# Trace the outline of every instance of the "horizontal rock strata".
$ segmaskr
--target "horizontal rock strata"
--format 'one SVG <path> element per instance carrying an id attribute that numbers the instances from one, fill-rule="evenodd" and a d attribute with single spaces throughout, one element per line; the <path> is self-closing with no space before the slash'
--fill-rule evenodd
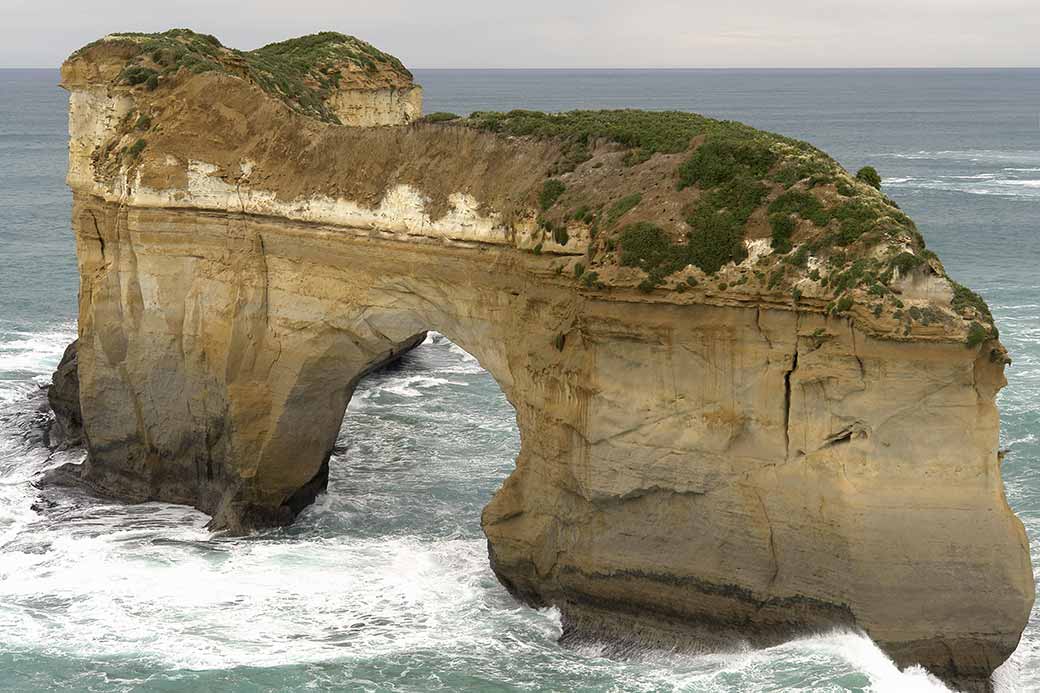
<path id="1" fill-rule="evenodd" d="M 102 40 L 72 56 L 62 70 L 70 98 L 70 182 L 80 272 L 79 377 L 89 458 L 80 471 L 84 481 L 105 494 L 192 504 L 213 516 L 213 527 L 237 531 L 289 521 L 323 485 L 330 451 L 354 386 L 368 370 L 412 345 L 428 329 L 443 333 L 479 359 L 516 409 L 522 444 L 517 466 L 481 516 L 495 573 L 511 592 L 528 603 L 560 606 L 569 638 L 595 636 L 635 642 L 748 640 L 761 644 L 836 626 L 862 628 L 902 665 L 920 663 L 951 681 L 979 687 L 1016 646 L 1034 598 L 1025 530 L 1006 504 L 999 468 L 997 396 L 1007 360 L 984 302 L 952 280 L 896 205 L 808 145 L 688 114 L 603 113 L 449 115 L 403 127 L 349 128 L 330 115 L 356 103 L 311 80 L 310 93 L 289 97 L 218 51 L 212 66 L 161 69 L 163 45 L 141 56 L 142 37 Z M 142 64 L 157 75 L 132 84 Z M 171 38 L 195 51 L 192 35 Z"/>

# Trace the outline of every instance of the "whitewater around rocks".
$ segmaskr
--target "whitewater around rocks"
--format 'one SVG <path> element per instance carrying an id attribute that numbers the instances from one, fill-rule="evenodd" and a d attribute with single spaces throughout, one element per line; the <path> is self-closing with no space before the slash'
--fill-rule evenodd
<path id="1" fill-rule="evenodd" d="M 247 690 L 244 682 L 289 682 L 289 690 L 329 686 L 366 690 L 457 690 L 462 687 L 545 690 L 738 691 L 781 685 L 804 690 L 947 690 L 918 667 L 901 672 L 865 637 L 856 633 L 834 632 L 768 649 L 696 656 L 649 651 L 625 661 L 604 657 L 596 646 L 560 648 L 558 614 L 521 607 L 501 587 L 488 567 L 485 542 L 479 528 L 479 511 L 511 466 L 519 445 L 511 407 L 489 375 L 466 352 L 434 333 L 399 364 L 367 377 L 352 401 L 334 455 L 329 490 L 289 528 L 241 538 L 223 538 L 204 529 L 208 517 L 189 508 L 164 504 L 124 505 L 68 491 L 41 504 L 31 481 L 34 474 L 80 454 L 50 452 L 25 440 L 30 386 L 17 387 L 3 413 L 23 416 L 3 428 L 0 446 L 0 633 L 5 634 L 0 661 L 10 690 L 34 690 L 35 670 L 61 660 L 72 668 L 49 685 L 101 691 L 132 690 L 162 682 L 186 689 L 203 684 L 213 690 Z M 37 371 L 31 383 L 43 382 L 70 333 L 59 329 L 37 336 L 21 362 Z"/>
<path id="2" fill-rule="evenodd" d="M 557 691 L 941 691 L 947 689 L 919 669 L 900 671 L 867 639 L 852 633 L 830 633 L 768 649 L 698 656 L 648 652 L 629 660 L 608 659 L 596 648 L 560 649 L 558 616 L 518 606 L 491 575 L 479 526 L 479 511 L 512 466 L 518 443 L 512 410 L 493 382 L 466 353 L 435 335 L 394 369 L 367 377 L 353 399 L 333 463 L 329 491 L 290 528 L 239 539 L 215 537 L 203 529 L 208 517 L 188 508 L 155 504 L 127 507 L 67 493 L 55 508 L 39 507 L 30 481 L 38 471 L 74 459 L 76 453 L 54 455 L 23 437 L 39 414 L 39 390 L 75 333 L 75 266 L 65 185 L 65 102 L 54 71 L 14 79 L 0 72 L 0 203 L 0 541 L 0 689 L 15 691 L 323 690 L 412 691 L 476 689 Z M 978 122 L 891 75 L 748 75 L 734 88 L 726 75 L 709 71 L 628 75 L 435 72 L 417 75 L 428 91 L 427 110 L 507 109 L 521 104 L 544 109 L 630 105 L 707 111 L 798 136 L 806 101 L 820 106 L 804 127 L 848 167 L 877 163 L 888 191 L 916 220 L 953 275 L 987 297 L 1014 362 L 999 400 L 1007 500 L 1027 525 L 1034 565 L 1040 562 L 1040 292 L 1034 271 L 1040 259 L 1037 200 L 1027 185 L 1002 185 L 994 196 L 895 181 L 902 178 L 944 182 L 952 176 L 991 175 L 1030 182 L 1040 167 L 1033 131 L 1011 135 L 1025 78 L 960 77 L 955 91 L 1003 105 L 974 143 Z M 1000 692 L 1040 689 L 1040 615 L 1035 611 L 1018 650 L 996 676 Z M 896 127 L 914 109 L 951 114 L 942 128 Z M 929 155 L 953 148 L 1000 154 L 978 163 Z M 879 142 L 892 155 L 878 162 Z M 545 94 L 546 102 L 531 103 L 531 93 Z M 187 577 L 206 587 L 189 589 Z"/>

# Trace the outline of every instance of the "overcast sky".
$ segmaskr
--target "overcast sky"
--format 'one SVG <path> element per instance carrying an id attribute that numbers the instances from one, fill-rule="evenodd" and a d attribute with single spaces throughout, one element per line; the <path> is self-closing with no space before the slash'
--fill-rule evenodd
<path id="1" fill-rule="evenodd" d="M 401 58 L 409 67 L 855 67 L 1040 66 L 1040 0 L 714 0 L 707 2 L 692 0 L 381 0 L 372 3 L 347 0 L 136 0 L 0 0 L 0 67 L 56 67 L 70 51 L 106 33 L 123 30 L 153 31 L 182 26 L 217 35 L 228 46 L 249 49 L 277 40 L 322 30 L 334 30 L 356 35 Z"/>

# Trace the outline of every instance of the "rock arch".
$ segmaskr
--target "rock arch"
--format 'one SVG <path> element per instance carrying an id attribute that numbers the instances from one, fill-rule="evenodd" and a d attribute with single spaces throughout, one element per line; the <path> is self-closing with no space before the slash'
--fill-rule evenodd
<path id="1" fill-rule="evenodd" d="M 214 515 L 214 526 L 236 530 L 292 519 L 326 460 L 353 386 L 362 375 L 433 328 L 457 342 L 492 374 L 516 409 L 522 446 L 515 470 L 482 514 L 493 566 L 507 587 L 530 604 L 560 603 L 577 632 L 712 634 L 772 643 L 801 630 L 843 625 L 863 627 L 903 661 L 914 661 L 939 622 L 938 648 L 951 635 L 954 600 L 963 606 L 963 575 L 947 569 L 947 555 L 977 555 L 980 538 L 1007 537 L 1009 554 L 1021 539 L 1012 515 L 990 512 L 1001 495 L 999 477 L 929 452 L 941 444 L 975 445 L 976 430 L 964 422 L 997 415 L 991 403 L 980 409 L 979 388 L 999 386 L 999 367 L 983 357 L 967 370 L 950 355 L 960 346 L 888 345 L 816 317 L 741 306 L 676 306 L 582 296 L 535 256 L 494 248 L 453 249 L 303 228 L 272 219 L 122 207 L 76 198 L 80 267 L 85 280 L 80 323 L 81 395 L 91 456 L 83 477 L 102 492 L 140 500 L 155 498 L 190 503 Z M 1026 590 L 1012 565 L 987 563 L 987 583 L 1006 586 L 984 604 L 988 615 L 1016 609 L 1015 590 Z M 984 658 L 983 641 L 964 633 L 965 650 Z M 893 611 L 913 608 L 914 621 L 895 621 Z M 951 523 L 974 531 L 949 535 Z M 941 494 L 930 478 L 942 471 Z M 890 410 L 892 400 L 913 404 Z"/>
<path id="2" fill-rule="evenodd" d="M 978 687 L 1015 648 L 1032 606 L 1034 587 L 1025 532 L 1005 501 L 999 467 L 996 393 L 1004 384 L 1005 357 L 982 301 L 949 281 L 904 214 L 812 149 L 747 129 L 725 131 L 758 151 L 777 171 L 743 182 L 757 199 L 721 267 L 702 260 L 699 247 L 674 245 L 664 230 L 694 204 L 719 204 L 707 219 L 734 218 L 723 189 L 679 190 L 706 137 L 726 125 L 671 113 L 669 125 L 707 127 L 675 151 L 632 150 L 609 134 L 574 140 L 499 136 L 468 125 L 350 128 L 325 123 L 235 71 L 242 55 L 227 54 L 226 70 L 165 72 L 155 86 L 125 84 L 127 60 L 149 61 L 139 38 L 114 36 L 76 53 L 62 69 L 70 93 L 70 182 L 81 281 L 79 331 L 80 398 L 90 459 L 74 475 L 104 494 L 192 504 L 213 515 L 213 526 L 238 531 L 289 520 L 315 493 L 351 390 L 361 376 L 431 328 L 456 341 L 491 373 L 516 409 L 522 444 L 516 467 L 481 516 L 493 568 L 504 585 L 525 602 L 560 606 L 568 634 L 675 643 L 738 638 L 762 644 L 837 625 L 862 628 L 901 664 L 921 663 L 948 679 Z M 768 202 L 784 195 L 806 215 L 774 244 L 768 236 Z M 615 252 L 625 235 L 613 216 L 631 213 L 629 229 L 644 232 L 635 261 Z M 786 174 L 786 165 L 827 170 L 834 180 L 815 189 Z M 855 284 L 877 256 L 891 262 L 885 284 Z M 618 112 L 575 116 L 629 127 L 652 116 Z M 820 217 L 825 202 L 858 223 L 870 213 L 871 233 Z M 857 229 L 875 245 L 825 247 Z M 902 300 L 911 301 L 921 320 L 903 320 Z M 596 210 L 578 205 L 578 192 L 601 201 Z M 870 311 L 871 289 L 887 298 Z"/>

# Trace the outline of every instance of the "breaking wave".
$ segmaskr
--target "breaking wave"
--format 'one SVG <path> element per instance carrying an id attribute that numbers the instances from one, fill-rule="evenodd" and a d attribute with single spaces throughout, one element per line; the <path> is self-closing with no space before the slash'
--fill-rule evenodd
<path id="1" fill-rule="evenodd" d="M 32 472 L 57 463 L 6 429 L 0 432 L 0 456 L 8 463 L 0 467 L 0 630 L 5 635 L 0 663 L 7 670 L 72 661 L 102 677 L 97 684 L 72 683 L 85 690 L 124 690 L 116 681 L 146 681 L 219 690 L 229 669 L 277 681 L 279 690 L 339 687 L 383 691 L 443 691 L 482 685 L 524 690 L 707 691 L 785 690 L 946 691 L 942 684 L 916 667 L 901 671 L 862 633 L 835 631 L 771 648 L 694 656 L 649 650 L 624 660 L 608 658 L 597 647 L 563 648 L 555 643 L 561 632 L 558 612 L 520 607 L 491 574 L 478 521 L 480 509 L 511 468 L 519 446 L 512 411 L 488 373 L 468 371 L 476 360 L 436 333 L 395 368 L 371 375 L 360 385 L 340 438 L 345 450 L 333 457 L 330 490 L 291 527 L 244 538 L 216 538 L 205 529 L 206 516 L 190 508 L 157 503 L 123 505 L 71 494 L 46 513 L 33 510 Z M 41 376 L 51 369 L 70 335 L 64 328 L 22 338 L 13 352 Z"/>

